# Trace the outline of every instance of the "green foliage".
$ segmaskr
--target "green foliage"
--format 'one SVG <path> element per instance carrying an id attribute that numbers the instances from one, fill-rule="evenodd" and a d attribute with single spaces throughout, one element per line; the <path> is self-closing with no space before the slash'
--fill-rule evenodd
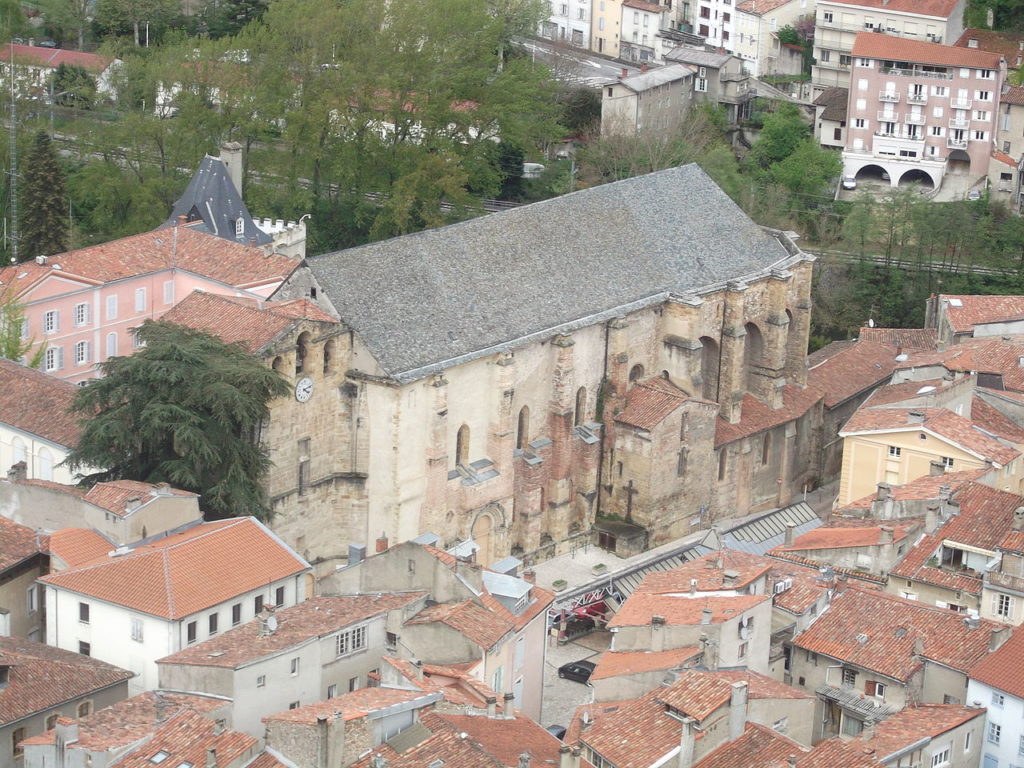
<path id="1" fill-rule="evenodd" d="M 79 50 L 82 49 L 89 29 L 92 6 L 91 0 L 41 0 L 40 5 L 47 32 L 59 45 L 69 40 L 74 40 Z"/>
<path id="2" fill-rule="evenodd" d="M 15 37 L 24 37 L 31 28 L 18 0 L 0 0 L 0 35 L 2 40 L 9 41 Z"/>
<path id="3" fill-rule="evenodd" d="M 597 133 L 600 126 L 602 98 L 600 92 L 588 87 L 566 88 L 559 92 L 557 99 L 563 110 L 560 122 L 572 136 L 584 136 Z"/>
<path id="4" fill-rule="evenodd" d="M 1017 0 L 968 0 L 964 15 L 964 27 L 988 28 L 988 12 L 992 10 L 994 23 L 991 27 L 997 30 L 1014 31 L 1024 31 L 1024 5 Z"/>
<path id="5" fill-rule="evenodd" d="M 228 344 L 204 332 L 164 322 L 146 321 L 137 332 L 145 346 L 130 356 L 110 358 L 99 366 L 104 377 L 92 380 L 77 393 L 73 409 L 81 418 L 83 431 L 78 445 L 66 461 L 75 471 L 89 466 L 109 468 L 85 479 L 90 482 L 118 479 L 160 482 L 201 494 L 200 505 L 211 517 L 253 515 L 265 520 L 271 515 L 260 485 L 271 463 L 258 442 L 261 425 L 269 417 L 268 402 L 287 393 L 287 382 L 276 372 L 268 368 L 239 344 Z"/>
<path id="6" fill-rule="evenodd" d="M 267 6 L 266 0 L 208 0 L 198 15 L 197 20 L 197 30 L 207 34 L 213 39 L 236 35 L 249 23 L 261 18 Z"/>
<path id="7" fill-rule="evenodd" d="M 760 137 L 754 144 L 750 153 L 752 158 L 760 167 L 765 168 L 788 157 L 796 151 L 810 134 L 810 127 L 805 121 L 796 105 L 787 102 L 778 105 L 776 111 L 765 117 Z"/>
<path id="8" fill-rule="evenodd" d="M 150 41 L 156 41 L 167 27 L 177 18 L 180 12 L 180 0 L 96 0 L 94 23 L 99 32 L 105 35 L 132 35 L 136 48 Z"/>
<path id="9" fill-rule="evenodd" d="M 824 149 L 812 139 L 805 139 L 798 144 L 791 154 L 773 164 L 769 170 L 771 178 L 788 189 L 791 193 L 801 195 L 822 194 L 827 190 L 829 183 L 842 173 L 842 161 L 838 152 Z"/>
<path id="10" fill-rule="evenodd" d="M 80 66 L 61 63 L 54 72 L 51 78 L 50 90 L 56 103 L 66 106 L 88 108 L 96 101 L 97 87 L 95 78 L 86 70 Z"/>
<path id="11" fill-rule="evenodd" d="M 19 255 L 22 261 L 41 255 L 50 255 L 63 252 L 67 249 L 68 212 L 64 173 L 59 164 L 48 134 L 41 130 L 35 135 L 31 151 L 24 161 L 20 202 L 21 214 L 19 241 Z"/>
<path id="12" fill-rule="evenodd" d="M 806 42 L 800 35 L 794 27 L 790 26 L 785 26 L 778 30 L 777 36 L 780 43 L 791 45 L 804 46 Z"/>
<path id="13" fill-rule="evenodd" d="M 35 342 L 35 338 L 24 336 L 25 319 L 23 306 L 5 292 L 0 295 L 0 358 L 19 362 L 28 354 Z M 25 362 L 31 367 L 37 367 L 42 363 L 42 358 L 45 353 L 45 346 L 40 346 L 32 357 Z"/>

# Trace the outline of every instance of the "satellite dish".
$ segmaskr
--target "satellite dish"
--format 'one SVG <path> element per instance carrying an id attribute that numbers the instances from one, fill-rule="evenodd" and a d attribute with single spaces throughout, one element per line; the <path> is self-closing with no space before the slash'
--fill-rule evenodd
<path id="1" fill-rule="evenodd" d="M 278 627 L 278 621 L 276 616 L 272 615 L 267 618 L 266 623 L 267 627 L 270 632 L 274 632 Z"/>

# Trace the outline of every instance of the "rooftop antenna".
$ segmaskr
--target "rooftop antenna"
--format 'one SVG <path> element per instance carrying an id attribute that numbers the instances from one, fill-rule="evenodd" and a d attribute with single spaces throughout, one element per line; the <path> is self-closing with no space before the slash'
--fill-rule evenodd
<path id="1" fill-rule="evenodd" d="M 10 65 L 10 110 L 11 114 L 10 127 L 10 212 L 11 218 L 10 231 L 11 253 L 11 263 L 18 263 L 18 242 L 19 238 L 18 225 L 18 209 L 17 202 L 18 198 L 17 169 L 17 119 L 15 91 L 14 49 L 13 43 L 9 43 Z"/>

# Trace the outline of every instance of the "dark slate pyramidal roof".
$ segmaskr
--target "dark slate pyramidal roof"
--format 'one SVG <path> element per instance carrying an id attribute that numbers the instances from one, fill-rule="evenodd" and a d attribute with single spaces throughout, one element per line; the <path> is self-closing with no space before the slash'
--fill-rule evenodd
<path id="1" fill-rule="evenodd" d="M 261 245 L 271 242 L 272 238 L 256 226 L 238 190 L 233 183 L 225 166 L 221 159 L 207 155 L 203 159 L 182 196 L 176 203 L 170 216 L 161 227 L 175 226 L 180 216 L 185 216 L 188 222 L 203 221 L 202 225 L 196 225 L 199 229 L 213 235 L 241 243 Z M 236 223 L 240 218 L 243 223 L 242 233 L 236 234 Z"/>
<path id="2" fill-rule="evenodd" d="M 665 300 L 669 295 L 692 294 L 807 258 L 791 242 L 756 225 L 697 165 L 693 164 L 596 187 L 459 223 L 307 259 L 308 267 L 341 320 L 356 332 L 384 370 L 401 383 L 417 379 L 459 362 L 578 328 Z"/>

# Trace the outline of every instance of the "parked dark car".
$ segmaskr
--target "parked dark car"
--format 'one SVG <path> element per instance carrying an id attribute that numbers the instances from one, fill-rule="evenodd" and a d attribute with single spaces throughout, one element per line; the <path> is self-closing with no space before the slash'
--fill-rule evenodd
<path id="1" fill-rule="evenodd" d="M 558 671 L 559 677 L 563 679 L 569 679 L 584 683 L 588 682 L 592 673 L 596 667 L 595 663 L 581 659 L 580 661 L 570 662 L 561 666 Z"/>

